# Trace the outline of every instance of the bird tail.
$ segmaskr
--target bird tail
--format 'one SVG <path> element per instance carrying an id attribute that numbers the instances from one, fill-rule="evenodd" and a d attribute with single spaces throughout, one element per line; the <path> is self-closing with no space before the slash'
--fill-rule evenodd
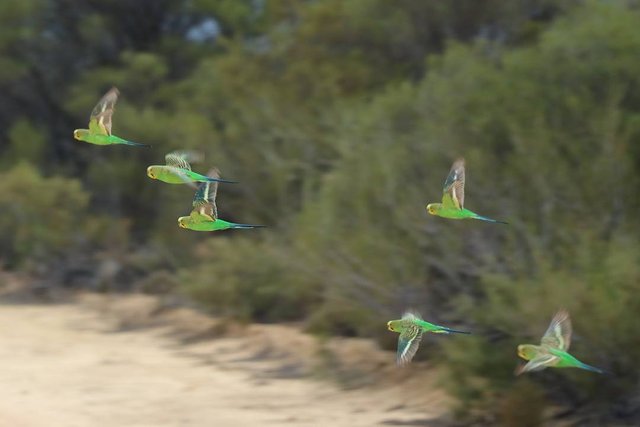
<path id="1" fill-rule="evenodd" d="M 608 374 L 610 373 L 606 371 L 584 363 L 580 363 L 579 368 L 584 369 L 589 371 L 594 372 L 601 374 Z"/>
<path id="2" fill-rule="evenodd" d="M 237 181 L 225 180 L 226 179 L 216 178 L 207 177 L 207 181 L 209 182 L 213 182 L 230 183 L 238 183 Z"/>
<path id="3" fill-rule="evenodd" d="M 440 329 L 435 333 L 444 333 L 448 334 L 452 333 L 467 334 L 471 334 L 471 332 L 466 331 L 462 331 L 445 327 L 441 326 L 440 325 Z"/>
<path id="4" fill-rule="evenodd" d="M 244 229 L 259 228 L 263 228 L 267 227 L 266 225 L 262 225 L 242 224 L 236 224 L 234 223 L 231 228 Z"/>
<path id="5" fill-rule="evenodd" d="M 140 143 L 132 141 L 125 140 L 121 140 L 123 141 L 123 144 L 132 146 L 145 147 L 151 147 L 151 145 L 147 144 Z"/>
<path id="6" fill-rule="evenodd" d="M 478 215 L 477 215 L 472 218 L 476 219 L 493 223 L 508 224 L 508 222 L 496 220 L 486 217 Z"/>

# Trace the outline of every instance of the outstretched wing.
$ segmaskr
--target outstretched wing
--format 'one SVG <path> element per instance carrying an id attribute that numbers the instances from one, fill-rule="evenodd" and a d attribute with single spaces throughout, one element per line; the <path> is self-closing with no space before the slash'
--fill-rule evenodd
<path id="1" fill-rule="evenodd" d="M 397 354 L 397 365 L 403 365 L 409 363 L 412 359 L 417 351 L 423 334 L 422 330 L 416 325 L 411 324 L 409 323 L 399 336 Z"/>
<path id="2" fill-rule="evenodd" d="M 111 135 L 112 121 L 112 117 L 119 93 L 117 88 L 113 87 L 101 98 L 94 108 L 91 114 L 89 124 L 89 129 L 92 133 L 102 135 Z"/>
<path id="3" fill-rule="evenodd" d="M 192 216 L 199 216 L 203 219 L 213 221 L 217 220 L 217 209 L 215 200 L 217 195 L 218 182 L 202 182 L 199 186 L 194 197 L 192 206 L 193 206 Z M 215 168 L 209 171 L 208 176 L 212 178 L 220 178 L 220 174 L 219 169 Z"/>
<path id="4" fill-rule="evenodd" d="M 462 209 L 464 205 L 465 166 L 465 160 L 462 158 L 456 160 L 453 164 L 449 174 L 444 184 L 443 191 L 443 196 L 442 203 L 445 208 L 449 208 Z"/>
<path id="5" fill-rule="evenodd" d="M 197 162 L 202 160 L 202 154 L 197 152 L 191 151 L 175 151 L 168 153 L 165 157 L 165 161 L 167 166 L 171 166 L 180 168 L 188 170 L 191 170 L 190 162 Z"/>
<path id="6" fill-rule="evenodd" d="M 408 310 L 403 313 L 402 319 L 413 320 L 411 321 L 418 320 L 422 320 L 421 314 L 416 311 L 412 309 L 413 310 Z"/>
<path id="7" fill-rule="evenodd" d="M 516 370 L 516 376 L 525 372 L 539 371 L 553 365 L 558 358 L 551 354 L 544 354 L 533 359 L 524 365 L 519 366 Z"/>
<path id="8" fill-rule="evenodd" d="M 547 330 L 541 340 L 541 346 L 558 349 L 563 351 L 567 351 L 570 345 L 572 330 L 570 318 L 568 312 L 565 310 L 559 310 L 553 318 Z"/>

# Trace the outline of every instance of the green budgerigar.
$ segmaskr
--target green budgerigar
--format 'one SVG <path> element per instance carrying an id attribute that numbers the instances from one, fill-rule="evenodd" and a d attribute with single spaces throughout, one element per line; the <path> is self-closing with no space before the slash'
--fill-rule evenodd
<path id="1" fill-rule="evenodd" d="M 178 217 L 178 223 L 179 227 L 197 231 L 216 231 L 234 228 L 239 229 L 247 229 L 251 228 L 266 227 L 262 225 L 240 224 L 226 221 L 218 218 L 216 201 L 218 182 L 214 180 L 201 183 L 196 191 L 192 205 L 192 211 L 189 216 Z M 209 172 L 208 176 L 214 179 L 218 179 L 220 175 L 218 169 L 213 169 Z"/>
<path id="2" fill-rule="evenodd" d="M 159 180 L 171 184 L 191 184 L 197 182 L 214 182 L 235 183 L 237 182 L 222 179 L 209 177 L 192 171 L 190 161 L 196 161 L 202 157 L 200 154 L 192 151 L 175 151 L 165 155 L 165 165 L 152 165 L 147 168 L 147 174 L 150 178 Z"/>
<path id="3" fill-rule="evenodd" d="M 516 373 L 518 375 L 525 372 L 532 371 L 538 371 L 550 367 L 564 368 L 571 367 L 579 368 L 599 373 L 605 373 L 603 370 L 586 364 L 582 362 L 567 352 L 570 345 L 572 330 L 570 318 L 568 312 L 564 310 L 560 310 L 553 318 L 539 345 L 525 344 L 517 346 L 518 356 L 529 362 L 517 368 Z"/>
<path id="4" fill-rule="evenodd" d="M 427 205 L 426 209 L 429 214 L 452 219 L 476 219 L 496 223 L 508 224 L 506 222 L 496 220 L 476 214 L 476 213 L 464 208 L 465 165 L 464 159 L 460 158 L 454 162 L 444 185 L 442 203 L 432 203 Z"/>
<path id="5" fill-rule="evenodd" d="M 143 144 L 126 140 L 112 134 L 112 117 L 114 112 L 114 108 L 118 98 L 119 92 L 114 86 L 100 100 L 94 108 L 91 114 L 89 124 L 89 129 L 76 129 L 73 134 L 75 139 L 97 145 L 113 145 L 148 146 L 147 144 Z"/>
<path id="6" fill-rule="evenodd" d="M 398 341 L 397 354 L 397 365 L 403 365 L 409 363 L 417 352 L 423 333 L 427 332 L 443 334 L 459 333 L 462 334 L 470 334 L 470 332 L 461 331 L 430 323 L 423 320 L 418 314 L 411 312 L 407 312 L 398 320 L 392 320 L 387 323 L 388 329 L 391 331 L 400 333 Z"/>

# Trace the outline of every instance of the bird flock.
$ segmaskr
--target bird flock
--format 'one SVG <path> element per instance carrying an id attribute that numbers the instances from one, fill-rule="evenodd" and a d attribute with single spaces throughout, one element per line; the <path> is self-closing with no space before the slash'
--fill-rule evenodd
<path id="1" fill-rule="evenodd" d="M 234 228 L 241 229 L 264 227 L 263 225 L 241 224 L 231 222 L 218 218 L 216 200 L 218 183 L 237 183 L 233 181 L 221 179 L 219 170 L 215 168 L 211 169 L 206 176 L 192 171 L 190 162 L 196 162 L 202 159 L 201 154 L 191 151 L 175 151 L 165 155 L 165 165 L 152 165 L 147 168 L 147 177 L 171 184 L 186 184 L 196 187 L 196 191 L 192 204 L 192 212 L 187 216 L 178 217 L 179 227 L 196 231 L 214 231 Z M 112 118 L 119 93 L 118 89 L 113 87 L 102 97 L 91 112 L 88 129 L 75 129 L 74 134 L 75 139 L 97 145 L 125 145 L 143 147 L 149 147 L 149 145 L 130 141 L 112 134 Z"/>
<path id="2" fill-rule="evenodd" d="M 177 218 L 179 227 L 196 231 L 215 231 L 229 229 L 245 229 L 263 227 L 265 225 L 239 224 L 223 220 L 218 217 L 216 202 L 217 191 L 219 183 L 238 183 L 234 181 L 222 179 L 218 168 L 213 168 L 205 175 L 195 172 L 191 168 L 191 162 L 201 161 L 202 157 L 199 153 L 191 151 L 175 151 L 165 155 L 165 165 L 152 165 L 147 168 L 147 177 L 170 184 L 187 184 L 196 188 L 190 215 Z M 571 321 L 567 311 L 559 310 L 553 318 L 539 345 L 523 344 L 517 347 L 517 355 L 528 362 L 516 368 L 516 374 L 532 371 L 537 371 L 550 367 L 575 367 L 598 373 L 606 373 L 602 370 L 584 363 L 568 353 L 572 331 Z M 444 184 L 442 202 L 427 204 L 426 209 L 429 214 L 451 219 L 474 219 L 494 223 L 506 224 L 508 223 L 482 216 L 464 207 L 465 165 L 464 159 L 460 158 L 454 162 Z M 75 139 L 97 145 L 124 145 L 142 147 L 149 147 L 149 145 L 127 140 L 112 134 L 112 119 L 119 92 L 114 86 L 102 97 L 91 112 L 88 129 L 76 129 L 73 134 Z M 426 332 L 441 334 L 470 334 L 470 332 L 453 329 L 425 321 L 416 312 L 406 311 L 401 319 L 388 321 L 388 330 L 399 333 L 396 361 L 398 365 L 408 364 L 417 352 L 422 336 Z"/>

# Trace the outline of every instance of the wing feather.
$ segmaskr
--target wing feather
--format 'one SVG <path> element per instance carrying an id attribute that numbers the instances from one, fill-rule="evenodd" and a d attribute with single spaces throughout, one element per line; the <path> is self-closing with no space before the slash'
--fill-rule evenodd
<path id="1" fill-rule="evenodd" d="M 445 208 L 463 209 L 464 205 L 465 166 L 465 162 L 463 158 L 459 158 L 454 162 L 447 178 L 445 181 L 443 189 L 443 204 Z"/>
<path id="2" fill-rule="evenodd" d="M 422 330 L 416 325 L 409 324 L 400 335 L 398 339 L 397 360 L 397 365 L 404 365 L 410 362 L 416 353 L 418 349 L 422 336 Z"/>
<path id="3" fill-rule="evenodd" d="M 113 87 L 101 98 L 94 108 L 91 114 L 89 124 L 89 130 L 94 133 L 107 136 L 111 135 L 112 123 L 112 117 L 119 94 L 118 88 Z"/>
<path id="4" fill-rule="evenodd" d="M 570 345 L 572 331 L 572 327 L 569 315 L 566 310 L 559 310 L 553 318 L 547 330 L 541 340 L 541 346 L 555 348 L 563 351 L 567 351 Z"/>
<path id="5" fill-rule="evenodd" d="M 193 207 L 192 215 L 199 215 L 205 217 L 206 219 L 215 221 L 218 218 L 216 202 L 218 182 L 203 182 L 198 186 L 198 190 L 196 191 L 192 205 Z M 207 176 L 211 178 L 220 178 L 220 172 L 216 167 L 209 171 Z"/>
<path id="6" fill-rule="evenodd" d="M 535 358 L 531 360 L 523 366 L 519 366 L 516 370 L 517 375 L 527 372 L 539 371 L 553 365 L 558 358 L 551 354 L 545 354 Z"/>
<path id="7" fill-rule="evenodd" d="M 196 162 L 201 161 L 203 157 L 202 154 L 194 151 L 181 151 L 175 151 L 168 153 L 165 157 L 165 161 L 167 166 L 171 166 L 180 168 L 188 170 L 191 170 L 190 162 Z"/>

